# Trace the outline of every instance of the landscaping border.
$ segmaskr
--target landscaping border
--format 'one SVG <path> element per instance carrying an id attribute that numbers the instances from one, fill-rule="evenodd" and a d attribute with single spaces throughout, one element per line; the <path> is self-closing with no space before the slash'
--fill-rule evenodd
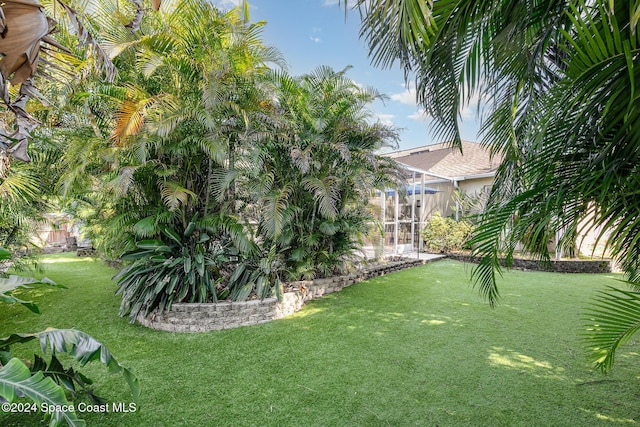
<path id="1" fill-rule="evenodd" d="M 341 290 L 346 287 L 365 280 L 374 277 L 424 264 L 433 260 L 405 259 L 367 267 L 357 272 L 342 276 L 287 283 L 287 288 L 293 288 L 293 291 L 285 292 L 281 301 L 274 298 L 259 299 L 240 302 L 197 303 L 174 303 L 169 311 L 161 313 L 153 312 L 148 317 L 138 316 L 137 321 L 144 326 L 158 330 L 176 332 L 205 332 L 215 330 L 227 329 L 264 323 L 290 315 L 300 310 L 307 301 Z"/>
<path id="2" fill-rule="evenodd" d="M 548 263 L 540 261 L 528 259 L 514 258 L 513 263 L 510 268 L 514 269 L 534 271 L 542 271 L 566 273 L 588 273 L 593 274 L 608 273 L 613 272 L 612 261 L 607 259 L 591 260 L 570 259 L 566 260 L 552 260 Z M 472 263 L 478 263 L 481 258 L 466 254 L 448 254 L 447 258 L 463 262 Z M 506 263 L 504 259 L 500 259 L 501 266 L 505 267 Z"/>

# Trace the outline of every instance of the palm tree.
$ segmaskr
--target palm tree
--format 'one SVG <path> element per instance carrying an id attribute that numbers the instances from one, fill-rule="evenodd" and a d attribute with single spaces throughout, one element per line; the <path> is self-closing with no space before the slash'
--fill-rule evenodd
<path id="1" fill-rule="evenodd" d="M 205 0 L 166 1 L 158 14 L 142 19 L 138 34 L 117 33 L 107 20 L 101 22 L 102 32 L 112 35 L 110 41 L 119 73 L 113 84 L 88 83 L 79 86 L 75 98 L 83 99 L 97 126 L 85 121 L 82 132 L 70 138 L 66 159 L 69 166 L 64 182 L 71 195 L 84 186 L 93 205 L 88 219 L 101 248 L 111 248 L 111 255 L 117 257 L 130 250 L 149 249 L 149 240 L 164 241 L 161 251 L 170 248 L 173 269 L 176 259 L 189 259 L 183 265 L 208 265 L 198 271 L 199 277 L 186 275 L 183 283 L 171 282 L 178 299 L 208 301 L 226 293 L 220 280 L 221 257 L 207 257 L 221 248 L 247 256 L 257 251 L 244 215 L 239 215 L 240 207 L 246 206 L 249 196 L 241 191 L 243 178 L 252 167 L 249 155 L 255 127 L 270 119 L 273 108 L 267 80 L 267 62 L 279 63 L 281 57 L 277 51 L 265 46 L 259 37 L 263 23 L 249 24 L 247 14 L 237 9 L 223 14 Z M 136 283 L 143 275 L 134 266 L 122 273 L 123 312 L 135 317 L 140 309 L 155 309 L 151 304 L 141 307 L 135 303 L 140 293 L 131 294 L 125 284 Z M 174 299 L 174 295 L 157 298 L 159 308 L 167 308 Z M 152 287 L 137 287 L 141 293 L 159 288 Z M 96 128 L 94 137 L 86 137 Z"/>
<path id="2" fill-rule="evenodd" d="M 504 157 L 473 244 L 482 260 L 472 275 L 492 305 L 499 297 L 495 280 L 500 268 L 497 256 L 503 252 L 510 261 L 520 241 L 528 252 L 548 261 L 548 237 L 561 230 L 564 234 L 559 244 L 568 247 L 575 241 L 581 221 L 589 217 L 593 226 L 612 231 L 606 245 L 624 269 L 633 287 L 631 293 L 613 290 L 603 293 L 589 316 L 592 326 L 586 338 L 594 360 L 604 370 L 611 366 L 616 347 L 635 331 L 640 320 L 637 287 L 640 280 L 640 223 L 639 184 L 640 136 L 637 104 L 640 79 L 638 17 L 638 2 L 594 0 L 501 1 L 489 2 L 476 0 L 446 1 L 399 0 L 394 2 L 357 0 L 363 19 L 362 36 L 368 41 L 373 62 L 386 67 L 398 60 L 408 75 L 415 75 L 418 100 L 435 120 L 435 132 L 459 145 L 459 110 L 475 96 L 483 100 L 483 143 Z"/>
<path id="3" fill-rule="evenodd" d="M 376 91 L 359 87 L 345 75 L 348 69 L 337 72 L 328 67 L 319 67 L 312 73 L 296 78 L 283 73 L 274 74 L 277 91 L 278 113 L 282 119 L 278 123 L 278 128 L 270 131 L 260 145 L 262 164 L 259 170 L 260 181 L 259 196 L 259 234 L 266 248 L 273 246 L 282 258 L 283 268 L 288 270 L 294 281 L 303 276 L 330 275 L 341 269 L 359 246 L 359 241 L 372 219 L 367 207 L 370 188 L 380 188 L 393 181 L 397 171 L 393 162 L 386 158 L 376 154 L 377 150 L 395 144 L 398 138 L 396 129 L 371 120 L 370 103 L 381 97 Z"/>
<path id="4" fill-rule="evenodd" d="M 237 9 L 223 15 L 211 5 L 200 1 L 165 2 L 159 13 L 142 21 L 140 33 L 134 37 L 126 33 L 117 33 L 118 22 L 101 21 L 103 33 L 111 34 L 111 50 L 120 53 L 113 59 L 120 71 L 115 84 L 90 84 L 79 88 L 83 93 L 75 97 L 87 100 L 88 113 L 96 118 L 99 128 L 94 138 L 74 138 L 67 157 L 70 165 L 65 181 L 65 188 L 73 188 L 73 182 L 87 181 L 82 169 L 89 166 L 88 175 L 96 171 L 96 166 L 103 171 L 95 196 L 106 195 L 100 203 L 114 214 L 109 220 L 117 221 L 109 229 L 115 232 L 107 246 L 129 234 L 134 223 L 156 212 L 168 221 L 171 216 L 184 228 L 195 213 L 205 214 L 218 211 L 227 199 L 223 196 L 219 199 L 213 196 L 213 188 L 222 186 L 219 177 L 224 177 L 225 191 L 230 194 L 238 173 L 235 157 L 248 137 L 249 123 L 265 115 L 266 104 L 261 81 L 268 61 L 281 61 L 278 51 L 264 46 L 259 37 L 262 23 L 249 24 L 245 15 Z M 109 162 L 101 166 L 95 164 L 96 154 Z M 120 251 L 128 247 L 116 244 Z M 233 214 L 234 203 L 228 203 Z"/>

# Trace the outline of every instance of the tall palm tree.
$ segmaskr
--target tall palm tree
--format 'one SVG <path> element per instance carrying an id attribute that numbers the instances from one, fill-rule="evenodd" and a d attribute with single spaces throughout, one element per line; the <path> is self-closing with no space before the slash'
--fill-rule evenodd
<path id="1" fill-rule="evenodd" d="M 495 279 L 500 269 L 498 257 L 501 252 L 511 261 L 517 244 L 521 241 L 528 252 L 548 260 L 547 241 L 558 230 L 564 234 L 559 244 L 568 247 L 575 241 L 582 220 L 589 218 L 593 226 L 612 231 L 606 243 L 636 289 L 640 279 L 640 210 L 639 195 L 640 135 L 637 104 L 640 79 L 638 18 L 639 1 L 571 0 L 521 1 L 440 0 L 356 1 L 363 18 L 362 36 L 368 41 L 374 63 L 388 67 L 398 60 L 408 74 L 415 76 L 418 100 L 435 120 L 435 132 L 459 145 L 459 109 L 475 96 L 483 100 L 483 143 L 504 157 L 473 244 L 482 260 L 472 275 L 492 305 L 499 297 Z M 640 321 L 638 295 L 611 290 L 603 295 L 590 315 L 592 326 L 587 338 L 596 364 L 605 370 L 611 366 L 616 347 L 636 331 Z"/>
<path id="2" fill-rule="evenodd" d="M 139 33 L 134 35 L 112 32 L 107 24 L 101 30 L 113 35 L 109 41 L 120 73 L 113 84 L 87 84 L 76 97 L 87 100 L 88 109 L 98 122 L 98 131 L 93 139 L 72 138 L 67 157 L 69 168 L 65 183 L 69 189 L 82 187 L 83 180 L 92 186 L 90 193 L 97 207 L 88 218 L 101 246 L 115 249 L 110 255 L 116 256 L 142 245 L 147 249 L 149 239 L 163 240 L 163 251 L 170 251 L 174 268 L 177 260 L 184 260 L 184 274 L 190 265 L 199 265 L 198 275 L 193 269 L 186 277 L 146 269 L 147 276 L 136 269 L 146 258 L 122 272 L 123 313 L 130 313 L 134 319 L 140 309 L 168 308 L 173 299 L 204 302 L 225 294 L 221 280 L 222 259 L 210 255 L 222 247 L 248 256 L 255 252 L 256 244 L 250 239 L 251 231 L 237 211 L 247 198 L 240 190 L 243 170 L 252 167 L 246 156 L 255 124 L 269 119 L 272 107 L 265 83 L 268 62 L 281 60 L 278 52 L 265 46 L 260 38 L 262 23 L 250 24 L 245 13 L 236 9 L 224 14 L 206 1 L 194 0 L 165 1 L 158 14 L 142 19 Z M 147 298 L 170 275 L 172 290 Z M 138 279 L 154 285 L 138 287 Z M 87 181 L 84 171 L 97 174 Z M 137 286 L 134 291 L 127 288 L 132 282 Z"/>

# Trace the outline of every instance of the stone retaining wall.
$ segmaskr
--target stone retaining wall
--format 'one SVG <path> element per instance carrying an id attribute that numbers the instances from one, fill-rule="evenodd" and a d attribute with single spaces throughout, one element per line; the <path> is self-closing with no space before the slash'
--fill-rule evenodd
<path id="1" fill-rule="evenodd" d="M 565 273 L 608 273 L 612 271 L 612 262 L 608 260 L 551 260 L 549 264 L 534 260 L 520 259 L 514 259 L 511 268 L 523 270 L 560 272 Z M 448 254 L 448 258 L 464 262 L 478 263 L 480 258 L 469 255 L 459 254 Z M 501 265 L 505 266 L 504 260 L 501 260 Z"/>
<path id="2" fill-rule="evenodd" d="M 82 248 L 77 248 L 76 253 L 77 257 L 92 257 L 97 256 L 97 252 L 96 249 L 89 247 L 80 247 Z"/>
<path id="3" fill-rule="evenodd" d="M 274 298 L 241 302 L 226 302 L 199 304 L 179 303 L 173 303 L 171 310 L 161 314 L 153 313 L 146 318 L 141 315 L 137 318 L 138 322 L 147 327 L 159 330 L 178 332 L 201 332 L 233 328 L 263 323 L 290 315 L 301 309 L 305 302 L 342 289 L 355 283 L 377 276 L 423 264 L 425 260 L 404 260 L 391 262 L 370 267 L 349 275 L 289 283 L 295 290 L 284 294 L 280 303 Z"/>

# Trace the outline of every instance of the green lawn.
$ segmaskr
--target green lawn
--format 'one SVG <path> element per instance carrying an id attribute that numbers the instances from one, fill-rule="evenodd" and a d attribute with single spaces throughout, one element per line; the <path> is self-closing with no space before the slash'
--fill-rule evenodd
<path id="1" fill-rule="evenodd" d="M 449 260 L 388 275 L 356 285 L 312 302 L 294 316 L 262 325 L 202 334 L 176 334 L 149 330 L 118 317 L 119 298 L 113 295 L 116 286 L 109 280 L 115 270 L 93 260 L 58 254 L 45 259 L 46 276 L 69 286 L 69 290 L 40 290 L 36 300 L 44 314 L 37 317 L 22 307 L 2 307 L 0 314 L 0 335 L 41 330 L 48 326 L 83 329 L 105 343 L 121 363 L 131 368 L 142 381 L 143 389 L 137 413 L 86 414 L 88 426 L 412 426 L 562 426 L 635 425 L 640 419 L 640 344 L 625 345 L 613 372 L 606 376 L 590 369 L 578 339 L 581 311 L 595 290 L 616 282 L 611 275 L 570 275 L 510 271 L 501 282 L 502 304 L 492 310 L 468 283 L 469 266 Z M 99 384 L 98 391 L 112 402 L 129 402 L 125 381 L 97 365 L 85 370 Z M 41 425 L 38 416 L 0 414 L 0 426 Z"/>

